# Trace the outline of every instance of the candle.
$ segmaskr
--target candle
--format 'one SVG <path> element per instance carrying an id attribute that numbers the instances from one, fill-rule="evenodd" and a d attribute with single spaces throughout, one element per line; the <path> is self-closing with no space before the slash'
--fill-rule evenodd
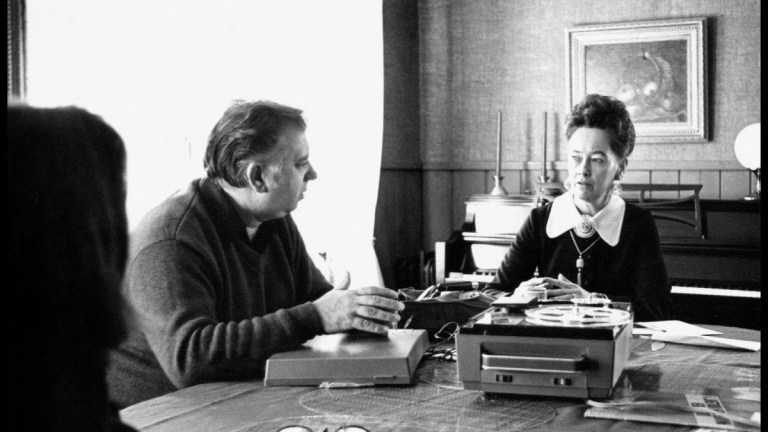
<path id="1" fill-rule="evenodd" d="M 543 139 L 542 160 L 542 177 L 541 182 L 547 182 L 547 113 L 545 110 L 543 118 L 544 119 L 543 126 Z"/>
<path id="2" fill-rule="evenodd" d="M 500 110 L 498 111 L 497 126 L 497 155 L 496 174 L 497 178 L 501 176 L 501 131 L 502 127 L 501 124 L 502 118 L 502 114 Z"/>

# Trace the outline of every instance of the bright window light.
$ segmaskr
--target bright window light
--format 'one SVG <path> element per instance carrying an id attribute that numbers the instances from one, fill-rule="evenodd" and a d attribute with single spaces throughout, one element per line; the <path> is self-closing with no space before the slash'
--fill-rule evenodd
<path id="1" fill-rule="evenodd" d="M 230 102 L 235 99 L 269 99 L 305 110 L 311 158 L 320 178 L 312 183 L 294 216 L 311 251 L 327 252 L 338 266 L 351 270 L 353 287 L 382 283 L 372 244 L 374 219 L 381 155 L 383 107 L 383 55 L 381 2 L 353 0 L 231 0 L 219 2 L 196 0 L 161 1 L 151 0 L 82 0 L 76 1 L 38 0 L 27 3 L 28 47 L 28 103 L 41 106 L 77 105 L 105 118 L 124 138 L 128 154 L 128 217 L 133 228 L 146 212 L 194 177 L 203 176 L 202 161 L 208 133 Z"/>

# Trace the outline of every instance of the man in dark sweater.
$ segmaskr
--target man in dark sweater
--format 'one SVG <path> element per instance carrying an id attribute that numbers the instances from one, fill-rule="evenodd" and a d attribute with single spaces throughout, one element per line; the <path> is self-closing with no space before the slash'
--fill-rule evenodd
<path id="1" fill-rule="evenodd" d="M 265 361 L 274 353 L 295 347 L 318 335 L 355 329 L 383 334 L 399 319 L 403 304 L 396 300 L 396 292 L 382 287 L 364 287 L 349 291 L 345 285 L 334 289 L 313 264 L 291 215 L 310 182 L 318 177 L 309 160 L 309 151 L 304 132 L 307 126 L 299 110 L 270 102 L 237 102 L 227 110 L 211 132 L 205 158 L 207 178 L 199 179 L 148 213 L 133 234 L 124 291 L 136 323 L 126 342 L 113 352 L 108 376 L 112 398 L 123 407 L 201 382 L 254 379 L 263 376 Z"/>

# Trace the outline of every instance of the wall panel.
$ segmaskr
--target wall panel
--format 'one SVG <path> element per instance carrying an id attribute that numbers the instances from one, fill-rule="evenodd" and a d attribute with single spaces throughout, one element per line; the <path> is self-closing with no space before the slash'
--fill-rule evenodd
<path id="1" fill-rule="evenodd" d="M 454 171 L 452 174 L 453 191 L 452 198 L 452 227 L 459 228 L 463 224 L 465 209 L 465 203 L 469 196 L 476 194 L 480 191 L 480 193 L 487 193 L 485 190 L 485 172 L 474 170 L 472 171 Z"/>
<path id="2" fill-rule="evenodd" d="M 433 250 L 435 241 L 445 241 L 449 236 L 453 230 L 459 228 L 454 226 L 453 211 L 454 206 L 453 193 L 453 184 L 452 173 L 449 171 L 426 171 L 423 173 L 424 185 L 424 190 L 423 194 L 424 204 L 424 231 L 423 248 L 426 250 Z"/>
<path id="3" fill-rule="evenodd" d="M 720 199 L 739 199 L 750 194 L 750 177 L 752 174 L 747 170 L 745 169 L 741 171 L 730 171 L 722 172 L 720 179 L 721 190 Z"/>
<path id="4" fill-rule="evenodd" d="M 435 35 L 428 26 L 420 32 L 422 49 L 430 54 L 421 58 L 422 70 L 431 71 L 450 66 L 451 71 L 440 77 L 426 74 L 422 82 L 422 128 L 427 131 L 424 136 L 425 164 L 431 163 L 431 155 L 439 155 L 441 162 L 449 158 L 455 163 L 481 161 L 493 163 L 498 109 L 503 111 L 503 158 L 505 162 L 541 160 L 543 148 L 543 112 L 550 112 L 551 127 L 547 151 L 548 157 L 563 161 L 566 78 L 564 31 L 576 25 L 705 16 L 710 19 L 709 64 L 711 140 L 703 143 L 674 143 L 638 144 L 632 157 L 634 161 L 657 162 L 735 161 L 732 149 L 734 137 L 746 125 L 760 120 L 760 6 L 758 0 L 740 0 L 729 2 L 713 0 L 690 0 L 668 1 L 647 0 L 614 3 L 607 9 L 603 0 L 546 0 L 531 2 L 457 0 L 452 2 L 421 0 L 420 5 L 421 22 L 439 21 L 449 27 L 441 26 Z M 431 139 L 430 134 L 439 134 L 441 139 Z"/>
<path id="5" fill-rule="evenodd" d="M 659 170 L 651 172 L 651 179 L 650 183 L 655 184 L 680 184 L 679 177 L 679 171 L 674 170 Z M 673 191 L 660 191 L 651 193 L 649 197 L 656 199 L 656 198 L 660 199 L 679 198 L 679 192 Z"/>

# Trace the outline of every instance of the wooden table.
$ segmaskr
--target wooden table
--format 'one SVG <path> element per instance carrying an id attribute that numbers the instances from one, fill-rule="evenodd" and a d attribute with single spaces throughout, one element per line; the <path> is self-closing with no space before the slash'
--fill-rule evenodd
<path id="1" fill-rule="evenodd" d="M 588 407 L 584 400 L 496 395 L 462 389 L 455 372 L 456 363 L 429 360 L 424 362 L 417 373 L 419 378 L 416 385 L 343 389 L 321 389 L 314 387 L 264 387 L 261 380 L 246 382 L 220 382 L 197 385 L 131 406 L 121 411 L 122 420 L 140 430 L 158 432 L 233 431 L 276 431 L 286 425 L 301 424 L 320 432 L 325 428 L 332 432 L 343 425 L 360 425 L 371 431 L 389 431 L 472 432 L 489 430 L 568 431 L 690 431 L 696 428 L 627 421 L 585 418 L 583 413 Z M 761 363 L 760 353 L 682 345 L 667 343 L 664 348 L 654 351 L 649 340 L 634 338 L 632 354 L 625 369 L 651 370 L 657 386 L 680 386 L 680 382 L 664 383 L 671 374 L 679 381 L 681 370 L 690 371 L 705 370 L 728 379 L 737 376 L 748 376 L 748 382 L 739 385 L 756 386 L 759 396 Z M 760 331 L 728 327 L 705 325 L 704 327 L 723 332 L 723 337 L 760 342 Z M 621 380 L 619 385 L 632 385 Z"/>

